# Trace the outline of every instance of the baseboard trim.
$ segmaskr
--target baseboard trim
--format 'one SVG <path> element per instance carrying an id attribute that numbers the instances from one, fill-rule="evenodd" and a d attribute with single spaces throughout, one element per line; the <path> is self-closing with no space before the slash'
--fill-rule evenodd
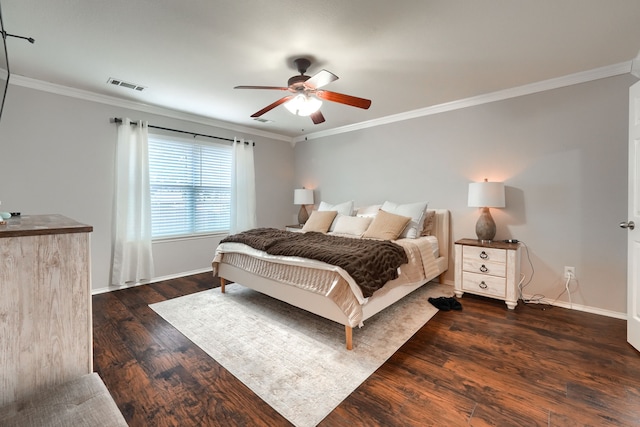
<path id="1" fill-rule="evenodd" d="M 589 306 L 561 301 L 554 301 L 544 298 L 540 300 L 539 299 L 539 303 L 544 304 L 590 313 L 623 320 L 627 320 L 627 313 L 623 312 L 617 312 Z M 529 300 L 534 298 L 534 295 L 523 295 L 524 299 Z M 523 302 L 519 299 L 519 303 Z M 537 304 L 535 303 L 528 303 L 531 304 Z"/>
<path id="2" fill-rule="evenodd" d="M 191 275 L 204 273 L 207 272 L 212 272 L 212 267 L 201 269 L 178 273 L 154 278 L 148 281 L 141 282 L 135 283 L 119 286 L 109 286 L 100 288 L 92 289 L 91 294 L 94 295 L 120 290 L 147 284 L 155 283 L 163 281 L 175 279 Z"/>
<path id="3" fill-rule="evenodd" d="M 589 306 L 561 301 L 553 301 L 543 298 L 538 303 L 590 313 L 623 320 L 627 320 L 627 313 L 607 310 Z M 186 276 L 208 272 L 212 272 L 212 267 L 207 268 L 178 273 L 154 278 L 149 281 L 134 284 L 119 286 L 114 286 L 92 289 L 91 295 L 95 295 L 142 285 L 180 278 Z M 453 288 L 454 284 L 452 280 L 444 280 L 443 284 L 451 286 Z M 528 300 L 533 299 L 534 295 L 523 295 L 524 299 Z M 522 299 L 518 302 L 522 305 Z"/>

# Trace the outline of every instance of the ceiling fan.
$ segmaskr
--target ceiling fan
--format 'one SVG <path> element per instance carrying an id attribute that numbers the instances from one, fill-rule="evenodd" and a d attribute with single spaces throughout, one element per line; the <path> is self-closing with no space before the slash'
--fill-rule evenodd
<path id="1" fill-rule="evenodd" d="M 304 75 L 311 63 L 307 58 L 299 58 L 294 60 L 300 75 L 293 76 L 288 81 L 288 87 L 262 86 L 237 86 L 233 89 L 260 89 L 288 91 L 292 94 L 283 97 L 250 116 L 256 119 L 279 105 L 284 104 L 287 109 L 294 114 L 302 116 L 310 116 L 315 125 L 326 121 L 319 109 L 322 104 L 321 100 L 325 100 L 365 109 L 370 108 L 371 100 L 319 89 L 338 79 L 336 75 L 324 69 L 311 76 Z"/>

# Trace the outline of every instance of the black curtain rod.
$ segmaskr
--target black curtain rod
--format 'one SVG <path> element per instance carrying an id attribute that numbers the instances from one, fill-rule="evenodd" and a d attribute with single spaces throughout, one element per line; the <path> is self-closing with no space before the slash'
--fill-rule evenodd
<path id="1" fill-rule="evenodd" d="M 233 142 L 236 140 L 228 138 L 214 136 L 186 131 L 175 129 L 157 126 L 152 125 L 148 125 L 149 128 L 164 130 L 174 132 L 187 134 L 192 135 L 194 138 L 199 136 L 228 141 Z M 114 118 L 110 120 L 113 123 L 123 123 L 123 120 L 120 118 Z M 132 121 L 130 125 L 137 125 L 137 122 Z M 245 144 L 249 144 L 249 142 L 245 140 Z M 255 142 L 253 142 L 253 146 L 255 146 Z"/>

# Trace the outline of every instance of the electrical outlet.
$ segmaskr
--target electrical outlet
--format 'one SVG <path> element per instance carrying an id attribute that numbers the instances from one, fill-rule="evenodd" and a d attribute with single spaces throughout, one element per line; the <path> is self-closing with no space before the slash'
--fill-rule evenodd
<path id="1" fill-rule="evenodd" d="M 569 278 L 576 278 L 575 267 L 569 266 L 565 266 L 564 269 L 564 277 L 568 279 Z"/>

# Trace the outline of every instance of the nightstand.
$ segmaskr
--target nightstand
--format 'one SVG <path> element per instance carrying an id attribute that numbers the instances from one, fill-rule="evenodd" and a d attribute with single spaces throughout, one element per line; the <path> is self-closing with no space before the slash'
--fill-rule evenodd
<path id="1" fill-rule="evenodd" d="M 300 232 L 302 230 L 303 226 L 303 225 L 296 224 L 294 225 L 286 225 L 285 228 L 286 231 Z"/>
<path id="2" fill-rule="evenodd" d="M 519 243 L 506 243 L 498 241 L 493 241 L 488 243 L 473 239 L 462 239 L 455 242 L 455 295 L 460 298 L 466 292 L 503 300 L 509 309 L 515 309 L 518 299 L 518 283 L 520 279 L 520 265 L 521 249 Z"/>

